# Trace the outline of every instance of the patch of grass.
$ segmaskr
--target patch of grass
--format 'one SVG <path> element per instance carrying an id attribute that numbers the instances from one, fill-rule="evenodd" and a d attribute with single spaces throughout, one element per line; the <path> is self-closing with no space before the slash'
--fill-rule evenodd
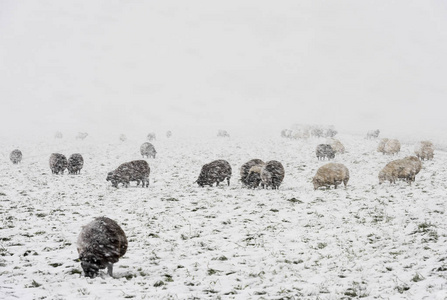
<path id="1" fill-rule="evenodd" d="M 55 268 L 64 265 L 61 263 L 50 263 L 49 265 Z"/>
<path id="2" fill-rule="evenodd" d="M 160 287 L 166 284 L 161 280 L 160 280 L 156 282 L 155 282 L 153 286 L 156 287 Z"/>
<path id="3" fill-rule="evenodd" d="M 34 280 L 33 280 L 31 284 L 26 287 L 33 288 L 37 288 L 41 286 L 42 284 L 39 283 Z"/>
<path id="4" fill-rule="evenodd" d="M 416 273 L 411 280 L 414 282 L 418 282 L 423 280 L 426 278 L 421 275 L 422 274 Z"/>
<path id="5" fill-rule="evenodd" d="M 296 198 L 291 198 L 289 199 L 286 200 L 292 203 L 295 203 L 300 204 L 304 203 L 304 202 Z"/>

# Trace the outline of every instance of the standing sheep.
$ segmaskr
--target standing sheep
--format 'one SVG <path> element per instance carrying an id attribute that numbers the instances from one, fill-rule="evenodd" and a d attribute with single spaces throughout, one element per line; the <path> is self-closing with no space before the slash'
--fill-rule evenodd
<path id="1" fill-rule="evenodd" d="M 220 137 L 228 137 L 228 138 L 230 137 L 229 133 L 225 130 L 218 130 L 217 136 Z"/>
<path id="2" fill-rule="evenodd" d="M 232 171 L 230 164 L 225 160 L 217 160 L 210 163 L 203 165 L 202 169 L 196 182 L 200 187 L 207 185 L 212 186 L 215 182 L 217 187 L 220 183 L 226 179 L 229 186 L 230 182 Z"/>
<path id="3" fill-rule="evenodd" d="M 172 136 L 172 133 L 169 129 L 166 133 L 166 137 L 169 138 Z"/>
<path id="4" fill-rule="evenodd" d="M 68 162 L 66 158 L 63 154 L 56 153 L 52 153 L 50 157 L 49 162 L 50 168 L 53 174 L 63 174 L 68 165 Z"/>
<path id="5" fill-rule="evenodd" d="M 240 169 L 240 181 L 246 186 L 250 185 L 247 177 L 249 175 L 251 167 L 258 165 L 263 165 L 264 163 L 262 160 L 258 159 L 253 159 L 243 164 Z"/>
<path id="6" fill-rule="evenodd" d="M 349 171 L 345 165 L 338 163 L 329 163 L 322 166 L 317 170 L 316 174 L 312 179 L 315 191 L 318 187 L 334 185 L 336 190 L 338 185 L 339 185 L 343 182 L 346 188 L 349 178 Z"/>
<path id="7" fill-rule="evenodd" d="M 63 134 L 61 132 L 57 131 L 54 136 L 56 139 L 62 139 L 63 138 Z"/>
<path id="8" fill-rule="evenodd" d="M 119 137 L 119 139 L 121 142 L 125 142 L 127 140 L 127 136 L 125 134 L 121 134 Z"/>
<path id="9" fill-rule="evenodd" d="M 385 181 L 389 181 L 391 183 L 395 183 L 397 179 L 403 179 L 410 183 L 415 180 L 415 176 L 419 173 L 422 167 L 422 163 L 417 157 L 413 156 L 409 156 L 402 159 L 395 160 L 390 162 L 380 171 L 378 176 L 379 180 L 379 184 L 381 184 Z"/>
<path id="10" fill-rule="evenodd" d="M 154 132 L 150 132 L 149 134 L 148 132 L 147 139 L 149 141 L 157 140 L 156 139 L 156 134 Z"/>
<path id="11" fill-rule="evenodd" d="M 422 160 L 432 160 L 434 156 L 434 150 L 433 143 L 429 141 L 421 141 L 415 145 L 415 149 L 414 151 L 417 157 L 421 159 Z"/>
<path id="12" fill-rule="evenodd" d="M 380 130 L 376 129 L 378 130 L 370 131 L 368 131 L 366 137 L 366 139 L 373 139 L 378 138 L 379 134 L 380 134 Z"/>
<path id="13" fill-rule="evenodd" d="M 343 144 L 337 139 L 332 138 L 328 138 L 326 142 L 327 142 L 327 144 L 331 145 L 331 146 L 335 153 L 344 154 L 345 152 L 345 148 Z"/>
<path id="14" fill-rule="evenodd" d="M 150 157 L 155 158 L 157 152 L 156 151 L 154 147 L 151 143 L 147 142 L 144 142 L 140 147 L 140 152 L 143 158 L 144 158 L 145 155 L 148 159 Z"/>
<path id="15" fill-rule="evenodd" d="M 388 138 L 382 138 L 379 143 L 377 148 L 377 152 L 382 152 L 384 155 L 384 148 L 386 144 L 389 140 Z"/>
<path id="16" fill-rule="evenodd" d="M 388 140 L 384 147 L 383 152 L 385 154 L 393 155 L 399 153 L 400 151 L 401 146 L 400 142 L 396 139 L 390 139 L 392 140 Z"/>
<path id="17" fill-rule="evenodd" d="M 10 153 L 10 159 L 13 164 L 17 164 L 21 162 L 22 158 L 22 152 L 20 150 L 16 149 L 14 150 Z"/>
<path id="18" fill-rule="evenodd" d="M 119 261 L 119 259 L 126 253 L 128 246 L 127 238 L 121 227 L 112 219 L 105 217 L 98 217 L 83 227 L 77 239 L 77 249 L 82 268 L 86 277 L 95 278 L 98 274 L 100 269 L 104 269 L 107 267 L 109 275 L 113 277 L 113 264 Z"/>
<path id="19" fill-rule="evenodd" d="M 84 140 L 88 135 L 88 133 L 84 132 L 79 132 L 76 137 L 76 139 L 79 139 Z"/>
<path id="20" fill-rule="evenodd" d="M 113 187 L 118 188 L 119 183 L 122 183 L 127 188 L 130 182 L 131 181 L 137 181 L 137 187 L 142 181 L 142 187 L 149 187 L 149 182 L 150 168 L 148 163 L 144 160 L 137 160 L 121 164 L 117 169 L 113 171 L 108 173 L 106 180 L 111 182 Z"/>
<path id="21" fill-rule="evenodd" d="M 335 156 L 335 152 L 330 144 L 319 144 L 316 148 L 316 155 L 319 161 L 320 159 L 324 160 L 327 157 L 329 160 L 334 158 Z"/>
<path id="22" fill-rule="evenodd" d="M 70 156 L 68 160 L 68 167 L 67 167 L 69 175 L 70 174 L 80 174 L 80 171 L 83 167 L 84 161 L 82 155 L 78 153 L 75 153 Z"/>
<path id="23" fill-rule="evenodd" d="M 261 186 L 265 188 L 271 187 L 273 189 L 278 189 L 281 184 L 283 180 L 285 175 L 285 171 L 283 166 L 280 162 L 273 160 L 272 160 L 263 165 L 260 171 L 261 182 Z"/>
<path id="24" fill-rule="evenodd" d="M 247 176 L 246 177 L 246 186 L 253 189 L 258 187 L 262 181 L 262 179 L 261 175 L 262 169 L 265 164 L 260 164 L 251 167 Z"/>

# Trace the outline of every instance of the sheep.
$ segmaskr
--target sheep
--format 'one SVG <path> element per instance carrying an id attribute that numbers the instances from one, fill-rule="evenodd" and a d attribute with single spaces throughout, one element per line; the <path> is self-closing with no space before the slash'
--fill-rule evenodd
<path id="1" fill-rule="evenodd" d="M 55 139 L 62 139 L 63 138 L 63 134 L 61 132 L 57 131 L 54 136 Z"/>
<path id="2" fill-rule="evenodd" d="M 22 152 L 20 150 L 16 149 L 14 150 L 10 153 L 10 159 L 13 164 L 17 164 L 21 162 L 22 158 Z"/>
<path id="3" fill-rule="evenodd" d="M 285 173 L 283 165 L 279 162 L 274 160 L 272 160 L 262 165 L 260 172 L 261 182 L 261 186 L 264 188 L 272 187 L 270 188 L 274 189 L 279 189 L 279 187 L 284 179 Z"/>
<path id="4" fill-rule="evenodd" d="M 330 144 L 319 144 L 316 148 L 316 155 L 318 159 L 318 160 L 323 159 L 323 160 L 327 157 L 329 160 L 334 158 L 335 156 L 335 152 Z"/>
<path id="5" fill-rule="evenodd" d="M 119 183 L 123 183 L 123 186 L 128 187 L 130 181 L 137 181 L 137 187 L 142 181 L 142 187 L 149 187 L 149 182 L 150 168 L 148 163 L 144 160 L 137 160 L 121 164 L 118 168 L 113 171 L 108 173 L 106 180 L 111 182 L 113 187 L 118 188 Z"/>
<path id="6" fill-rule="evenodd" d="M 127 140 L 127 136 L 125 134 L 121 134 L 119 137 L 119 139 L 121 142 L 125 142 Z"/>
<path id="7" fill-rule="evenodd" d="M 416 156 L 422 160 L 432 160 L 434 156 L 434 150 L 433 143 L 429 141 L 422 141 L 415 145 L 415 149 L 414 151 L 416 155 Z"/>
<path id="8" fill-rule="evenodd" d="M 88 135 L 88 133 L 84 132 L 79 132 L 76 137 L 76 139 L 79 139 L 84 140 Z"/>
<path id="9" fill-rule="evenodd" d="M 422 167 L 422 164 L 418 157 L 413 156 L 409 156 L 402 159 L 395 160 L 390 162 L 380 171 L 378 176 L 379 180 L 379 184 L 381 184 L 385 181 L 389 181 L 391 183 L 395 183 L 397 179 L 403 179 L 410 183 L 415 180 L 415 176 L 419 173 Z"/>
<path id="10" fill-rule="evenodd" d="M 157 140 L 156 139 L 156 134 L 154 132 L 150 132 L 149 134 L 148 132 L 147 139 L 149 141 Z"/>
<path id="11" fill-rule="evenodd" d="M 220 137 L 230 137 L 229 133 L 225 130 L 218 130 L 217 136 Z"/>
<path id="12" fill-rule="evenodd" d="M 243 164 L 240 169 L 240 180 L 244 185 L 249 186 L 250 181 L 249 183 L 247 176 L 249 175 L 250 171 L 250 170 L 253 166 L 265 164 L 264 163 L 262 160 L 258 159 L 253 159 Z"/>
<path id="13" fill-rule="evenodd" d="M 70 156 L 68 160 L 68 167 L 67 165 L 68 173 L 71 174 L 80 174 L 80 170 L 83 168 L 84 162 L 82 155 L 78 153 L 75 153 Z"/>
<path id="14" fill-rule="evenodd" d="M 156 151 L 154 147 L 151 143 L 147 142 L 144 142 L 140 147 L 140 152 L 143 158 L 144 158 L 145 155 L 148 159 L 150 157 L 155 158 L 157 152 Z"/>
<path id="15" fill-rule="evenodd" d="M 391 155 L 397 154 L 400 150 L 401 146 L 400 142 L 396 139 L 390 139 L 392 140 L 388 140 L 385 145 L 383 151 L 384 154 L 393 154 Z"/>
<path id="16" fill-rule="evenodd" d="M 373 139 L 378 138 L 379 134 L 380 134 L 380 130 L 376 129 L 378 130 L 371 131 L 373 130 L 367 132 L 366 139 Z"/>
<path id="17" fill-rule="evenodd" d="M 261 165 L 256 165 L 251 167 L 249 171 L 249 173 L 246 178 L 246 186 L 254 189 L 258 187 L 262 181 L 261 175 L 262 169 L 262 167 L 266 164 L 259 164 Z"/>
<path id="18" fill-rule="evenodd" d="M 230 164 L 225 160 L 217 160 L 204 165 L 203 165 L 200 173 L 198 178 L 195 182 L 201 187 L 207 185 L 212 186 L 215 182 L 217 187 L 221 181 L 227 180 L 227 184 L 230 185 L 230 181 L 232 170 Z"/>
<path id="19" fill-rule="evenodd" d="M 169 138 L 172 136 L 172 133 L 169 129 L 166 133 L 166 137 Z"/>
<path id="20" fill-rule="evenodd" d="M 377 152 L 381 152 L 384 153 L 384 148 L 386 144 L 389 140 L 388 138 L 382 138 L 379 143 L 377 148 Z"/>
<path id="21" fill-rule="evenodd" d="M 119 259 L 126 253 L 128 246 L 127 238 L 124 232 L 117 222 L 107 217 L 98 217 L 86 225 L 83 226 L 77 240 L 77 249 L 82 268 L 86 277 L 95 278 L 98 274 L 100 269 L 104 269 L 107 267 L 109 276 L 113 277 L 113 264 L 119 261 Z"/>
<path id="22" fill-rule="evenodd" d="M 332 128 L 329 128 L 325 130 L 324 135 L 326 137 L 335 137 L 333 136 L 337 135 L 338 131 L 336 131 L 336 130 Z"/>
<path id="23" fill-rule="evenodd" d="M 327 144 L 331 145 L 331 146 L 335 153 L 345 154 L 345 148 L 344 146 L 338 139 L 328 138 L 326 142 Z"/>
<path id="24" fill-rule="evenodd" d="M 49 162 L 50 168 L 53 174 L 63 174 L 68 165 L 68 162 L 66 158 L 63 154 L 56 153 L 52 153 L 50 157 Z"/>
<path id="25" fill-rule="evenodd" d="M 281 137 L 286 138 L 291 138 L 292 132 L 290 129 L 283 129 L 281 132 Z"/>
<path id="26" fill-rule="evenodd" d="M 320 167 L 317 171 L 315 176 L 314 176 L 312 181 L 314 186 L 314 190 L 320 187 L 324 186 L 328 186 L 335 185 L 335 190 L 339 184 L 344 183 L 345 189 L 350 178 L 349 171 L 345 165 L 338 163 L 329 163 Z"/>

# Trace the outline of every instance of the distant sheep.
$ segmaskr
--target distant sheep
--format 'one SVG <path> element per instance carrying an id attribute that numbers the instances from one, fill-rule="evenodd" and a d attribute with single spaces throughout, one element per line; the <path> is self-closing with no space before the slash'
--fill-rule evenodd
<path id="1" fill-rule="evenodd" d="M 326 158 L 330 159 L 328 160 L 335 158 L 335 152 L 330 144 L 319 144 L 316 148 L 316 155 L 319 161 L 320 159 L 324 160 Z"/>
<path id="2" fill-rule="evenodd" d="M 317 170 L 316 174 L 313 178 L 313 184 L 315 190 L 320 187 L 324 186 L 328 186 L 335 185 L 335 190 L 339 184 L 344 183 L 345 187 L 346 187 L 349 180 L 349 171 L 345 165 L 338 163 L 329 163 L 322 166 Z"/>
<path id="3" fill-rule="evenodd" d="M 63 138 L 63 134 L 62 133 L 58 131 L 58 132 L 55 133 L 54 137 L 57 139 L 62 139 Z"/>
<path id="4" fill-rule="evenodd" d="M 383 152 L 385 154 L 392 155 L 396 154 L 400 152 L 401 146 L 400 142 L 396 139 L 391 139 L 385 144 Z"/>
<path id="5" fill-rule="evenodd" d="M 370 131 L 368 131 L 366 137 L 366 139 L 373 139 L 378 138 L 379 134 L 380 134 L 380 130 L 376 129 L 378 130 Z"/>
<path id="6" fill-rule="evenodd" d="M 263 165 L 262 166 L 260 173 L 261 177 L 261 186 L 265 188 L 279 189 L 279 187 L 281 184 L 283 180 L 285 175 L 285 171 L 283 166 L 280 162 L 273 160 L 268 162 Z"/>
<path id="7" fill-rule="evenodd" d="M 52 153 L 50 157 L 49 162 L 50 168 L 53 174 L 63 174 L 68 165 L 68 162 L 66 158 L 63 154 L 56 153 Z"/>
<path id="8" fill-rule="evenodd" d="M 142 187 L 149 187 L 149 182 L 150 168 L 148 163 L 144 160 L 137 160 L 121 164 L 117 169 L 113 171 L 108 173 L 106 180 L 111 181 L 112 185 L 117 188 L 120 183 L 127 187 L 131 181 L 137 181 L 137 187 L 142 181 Z"/>
<path id="9" fill-rule="evenodd" d="M 113 276 L 113 264 L 119 261 L 119 259 L 126 253 L 128 246 L 127 238 L 121 227 L 112 219 L 105 217 L 98 217 L 91 222 L 84 226 L 82 228 L 77 240 L 77 249 L 82 268 L 86 277 L 95 278 L 98 274 L 100 269 L 104 269 L 107 267 L 109 276 Z"/>
<path id="10" fill-rule="evenodd" d="M 243 164 L 240 169 L 240 180 L 244 186 L 249 186 L 249 182 L 247 178 L 250 172 L 250 170 L 253 166 L 265 164 L 264 163 L 262 160 L 258 159 L 253 159 Z"/>
<path id="11" fill-rule="evenodd" d="M 379 143 L 377 148 L 377 152 L 381 152 L 384 153 L 384 149 L 386 144 L 389 140 L 388 138 L 382 138 Z"/>
<path id="12" fill-rule="evenodd" d="M 79 132 L 76 137 L 76 139 L 79 139 L 84 140 L 88 135 L 88 133 L 84 132 Z"/>
<path id="13" fill-rule="evenodd" d="M 335 153 L 344 154 L 345 152 L 345 148 L 344 146 L 338 139 L 328 138 L 326 142 L 327 144 L 331 145 L 331 146 Z"/>
<path id="14" fill-rule="evenodd" d="M 125 142 L 127 140 L 127 136 L 124 134 L 122 134 L 119 136 L 119 140 L 123 142 Z"/>
<path id="15" fill-rule="evenodd" d="M 225 130 L 218 130 L 217 136 L 220 137 L 230 137 L 229 133 Z"/>
<path id="16" fill-rule="evenodd" d="M 414 151 L 416 155 L 416 156 L 422 160 L 432 160 L 434 156 L 434 147 L 432 142 L 428 141 L 421 141 L 415 145 L 415 149 Z"/>
<path id="17" fill-rule="evenodd" d="M 388 180 L 391 183 L 395 183 L 397 179 L 403 179 L 410 183 L 415 180 L 415 176 L 419 173 L 422 167 L 422 163 L 418 158 L 414 156 L 409 156 L 411 157 L 406 157 L 402 159 L 395 160 L 390 162 L 380 171 L 378 176 L 379 180 L 379 185 Z"/>
<path id="18" fill-rule="evenodd" d="M 286 138 L 291 138 L 292 131 L 289 129 L 283 129 L 281 132 L 281 137 Z"/>
<path id="19" fill-rule="evenodd" d="M 232 170 L 230 164 L 225 160 L 217 160 L 210 163 L 203 165 L 202 169 L 196 182 L 198 185 L 202 187 L 206 185 L 212 186 L 215 182 L 217 187 L 221 181 L 227 180 L 228 185 L 230 185 L 230 181 Z"/>
<path id="20" fill-rule="evenodd" d="M 22 158 L 22 152 L 20 150 L 16 149 L 14 150 L 10 153 L 10 159 L 13 164 L 17 164 L 21 162 Z"/>
<path id="21" fill-rule="evenodd" d="M 81 169 L 83 168 L 84 162 L 82 155 L 78 153 L 75 153 L 70 156 L 68 160 L 68 167 L 67 165 L 68 173 L 71 174 L 80 174 Z"/>
<path id="22" fill-rule="evenodd" d="M 335 137 L 333 136 L 337 135 L 338 131 L 336 131 L 336 130 L 332 128 L 329 128 L 324 131 L 324 136 L 327 137 Z"/>
<path id="23" fill-rule="evenodd" d="M 156 139 L 156 134 L 154 132 L 150 132 L 149 134 L 148 132 L 147 139 L 149 141 L 157 140 Z"/>
<path id="24" fill-rule="evenodd" d="M 151 143 L 147 142 L 144 142 L 140 147 L 140 152 L 143 158 L 144 158 L 145 155 L 148 159 L 150 157 L 155 158 L 157 152 L 156 151 L 154 147 Z"/>
<path id="25" fill-rule="evenodd" d="M 172 136 L 172 133 L 169 129 L 166 133 L 166 137 L 169 138 Z"/>

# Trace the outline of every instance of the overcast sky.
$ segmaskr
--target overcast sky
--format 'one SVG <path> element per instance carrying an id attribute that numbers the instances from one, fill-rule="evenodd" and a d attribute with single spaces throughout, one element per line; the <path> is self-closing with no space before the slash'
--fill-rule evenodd
<path id="1" fill-rule="evenodd" d="M 333 124 L 340 130 L 363 130 L 379 128 L 384 131 L 447 131 L 447 2 L 443 0 L 399 1 L 316 1 L 126 1 L 2 1 L 0 5 L 0 107 L 2 114 L 0 125 L 2 135 L 40 132 L 45 133 L 82 131 L 112 133 L 141 132 L 175 130 L 197 130 L 204 127 L 215 133 L 220 128 L 230 130 L 280 130 L 294 123 Z"/>

